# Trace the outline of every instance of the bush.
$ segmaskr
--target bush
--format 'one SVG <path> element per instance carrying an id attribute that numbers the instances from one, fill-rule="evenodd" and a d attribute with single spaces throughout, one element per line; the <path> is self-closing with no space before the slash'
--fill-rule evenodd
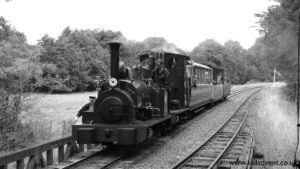
<path id="1" fill-rule="evenodd" d="M 1 113 L 0 120 L 0 150 L 3 151 L 12 150 L 20 148 L 23 148 L 28 145 L 33 141 L 33 135 L 31 127 L 27 125 L 22 124 L 19 118 L 20 111 L 26 106 L 23 104 L 21 95 L 12 94 L 2 89 L 0 89 L 0 115 Z"/>
<path id="2" fill-rule="evenodd" d="M 35 85 L 35 91 L 42 92 L 60 93 L 72 92 L 72 89 L 68 87 L 58 78 L 49 77 L 45 77 L 45 78 L 38 79 L 37 83 Z"/>
<path id="3" fill-rule="evenodd" d="M 19 123 L 16 127 L 14 131 L 10 132 L 1 132 L 0 137 L 0 142 L 1 146 L 0 147 L 0 151 L 11 151 L 24 148 L 30 146 L 35 142 L 34 138 L 34 134 L 30 125 L 26 125 Z"/>

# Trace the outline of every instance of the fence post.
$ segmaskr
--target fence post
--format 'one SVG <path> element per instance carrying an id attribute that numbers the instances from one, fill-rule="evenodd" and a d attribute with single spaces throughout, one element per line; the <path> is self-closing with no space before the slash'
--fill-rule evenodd
<path id="1" fill-rule="evenodd" d="M 36 161 L 36 157 L 37 156 L 33 155 L 31 156 L 30 156 L 26 169 L 34 169 Z"/>
<path id="2" fill-rule="evenodd" d="M 53 149 L 49 149 L 51 150 L 47 150 L 47 165 L 52 165 L 53 163 Z"/>
<path id="3" fill-rule="evenodd" d="M 71 157 L 72 153 L 72 144 L 69 142 L 67 145 L 64 157 L 65 161 L 66 160 L 70 157 Z"/>
<path id="4" fill-rule="evenodd" d="M 20 159 L 22 160 L 17 160 L 17 167 L 15 168 L 20 169 L 24 169 L 24 159 Z"/>
<path id="5" fill-rule="evenodd" d="M 36 156 L 36 165 L 38 166 L 45 167 L 46 165 L 46 163 L 42 154 L 42 152 L 39 152 Z"/>
<path id="6" fill-rule="evenodd" d="M 64 145 L 62 145 L 58 147 L 58 162 L 60 162 L 64 161 Z"/>

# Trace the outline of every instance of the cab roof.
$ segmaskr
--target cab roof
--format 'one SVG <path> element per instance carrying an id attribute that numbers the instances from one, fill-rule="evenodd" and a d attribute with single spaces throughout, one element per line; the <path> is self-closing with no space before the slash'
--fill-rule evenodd
<path id="1" fill-rule="evenodd" d="M 171 49 L 163 47 L 157 47 L 155 48 L 154 48 L 150 50 L 146 50 L 138 54 L 138 57 L 144 55 L 155 53 L 159 53 L 168 54 L 178 55 L 187 58 L 185 59 L 189 59 L 191 57 L 181 54 L 180 51 L 179 51 L 175 49 Z"/>

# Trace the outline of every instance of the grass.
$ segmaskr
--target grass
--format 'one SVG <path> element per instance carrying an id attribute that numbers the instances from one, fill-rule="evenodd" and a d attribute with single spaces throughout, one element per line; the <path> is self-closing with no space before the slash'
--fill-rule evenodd
<path id="1" fill-rule="evenodd" d="M 284 84 L 278 83 L 277 85 L 273 85 L 270 89 L 265 90 L 260 94 L 260 98 L 257 103 L 257 105 L 253 109 L 257 114 L 256 130 L 255 139 L 255 154 L 259 154 L 264 156 L 262 160 L 269 161 L 293 161 L 294 157 L 296 142 L 296 108 L 294 103 L 288 102 L 282 91 Z M 279 168 L 277 169 L 286 168 L 294 168 L 291 166 L 283 166 L 275 165 L 273 166 L 254 166 L 254 168 Z"/>

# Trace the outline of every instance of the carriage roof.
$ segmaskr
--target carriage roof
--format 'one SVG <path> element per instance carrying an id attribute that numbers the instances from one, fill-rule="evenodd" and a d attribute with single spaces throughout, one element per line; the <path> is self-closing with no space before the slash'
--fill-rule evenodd
<path id="1" fill-rule="evenodd" d="M 213 69 L 205 65 L 198 63 L 192 61 L 192 65 L 196 67 L 200 67 L 206 69 L 212 70 Z"/>

